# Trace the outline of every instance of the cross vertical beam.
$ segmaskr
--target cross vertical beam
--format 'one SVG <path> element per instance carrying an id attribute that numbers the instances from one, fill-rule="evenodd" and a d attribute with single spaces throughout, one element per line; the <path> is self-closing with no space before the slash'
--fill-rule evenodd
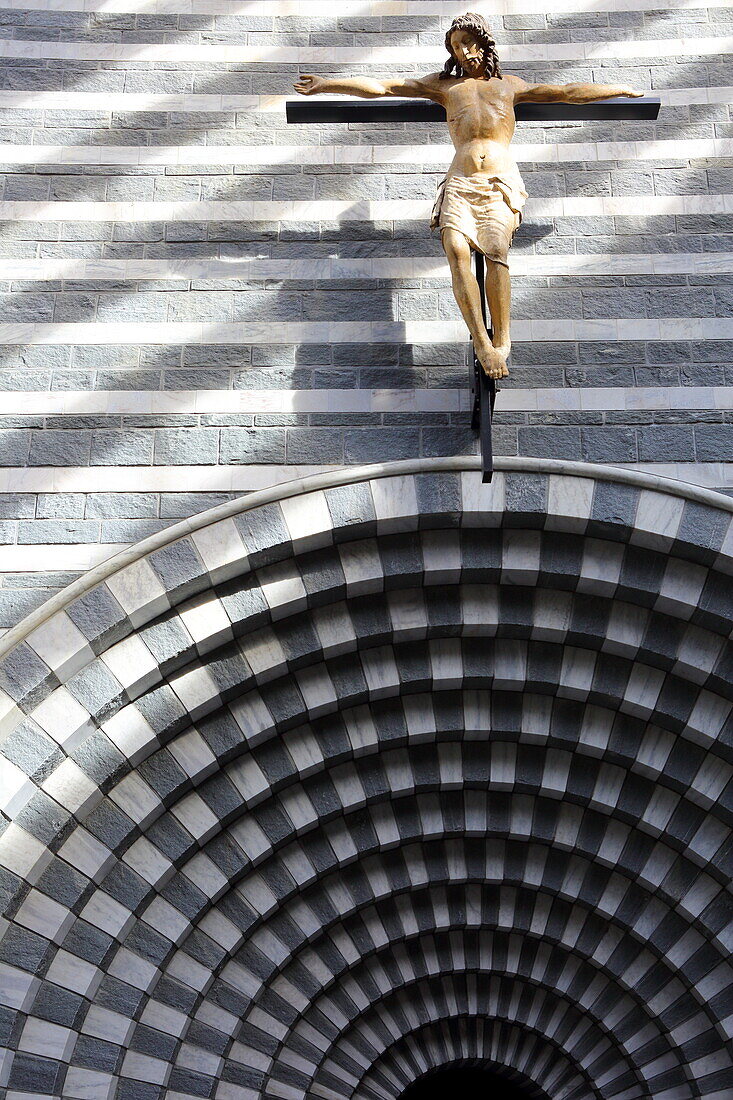
<path id="1" fill-rule="evenodd" d="M 491 482 L 493 475 L 492 424 L 493 412 L 497 389 L 495 380 L 488 377 L 477 356 L 471 341 L 471 363 L 470 367 L 472 403 L 471 426 L 478 434 L 482 464 L 482 483 Z M 492 333 L 487 313 L 485 286 L 485 266 L 483 254 L 475 250 L 475 271 L 479 288 L 482 317 L 491 339 Z"/>

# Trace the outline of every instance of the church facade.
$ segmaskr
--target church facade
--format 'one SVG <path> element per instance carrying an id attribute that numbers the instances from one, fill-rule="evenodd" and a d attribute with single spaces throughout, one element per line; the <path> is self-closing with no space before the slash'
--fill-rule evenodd
<path id="1" fill-rule="evenodd" d="M 452 1067 L 484 1067 L 533 1100 L 728 1100 L 733 1093 L 733 836 L 733 504 L 730 96 L 733 10 L 722 0 L 655 7 L 645 0 L 522 0 L 478 5 L 494 26 L 503 67 L 529 79 L 624 81 L 662 96 L 658 123 L 523 125 L 516 148 L 530 198 L 511 258 L 516 328 L 510 377 L 496 399 L 494 480 L 484 485 L 468 419 L 467 346 L 428 211 L 447 157 L 442 125 L 286 127 L 283 102 L 299 72 L 426 72 L 441 67 L 445 27 L 457 10 L 439 0 L 255 0 L 11 0 L 4 0 L 0 105 L 4 190 L 0 204 L 3 316 L 0 320 L 0 628 L 0 1084 L 3 1100 L 393 1100 L 425 1075 Z"/>

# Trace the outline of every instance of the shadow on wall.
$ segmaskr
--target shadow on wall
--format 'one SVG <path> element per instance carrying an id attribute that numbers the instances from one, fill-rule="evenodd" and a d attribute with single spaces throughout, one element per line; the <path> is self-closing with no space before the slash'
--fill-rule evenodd
<path id="1" fill-rule="evenodd" d="M 145 350 L 145 370 L 125 370 L 111 384 L 113 388 L 136 389 L 157 388 L 159 382 L 151 376 L 159 370 L 164 388 L 227 388 L 232 382 L 212 383 L 210 367 L 217 343 L 216 328 L 219 321 L 321 320 L 340 321 L 358 318 L 375 322 L 403 320 L 397 290 L 384 284 L 366 290 L 363 283 L 308 287 L 288 281 L 273 289 L 220 284 L 221 295 L 210 292 L 207 305 L 192 285 L 180 284 L 185 293 L 162 294 L 153 284 L 116 283 L 89 285 L 88 281 L 65 282 L 61 297 L 54 301 L 52 288 L 29 282 L 16 290 L 17 315 L 12 301 L 7 303 L 6 320 L 55 322 L 80 321 L 127 321 L 133 294 L 137 320 L 151 322 L 181 320 L 203 323 L 212 333 L 202 337 L 212 345 L 202 350 L 199 379 L 195 378 L 199 364 L 176 377 L 177 368 L 191 367 L 185 357 L 196 359 L 196 350 L 156 345 Z M 261 362 L 245 361 L 249 350 L 242 346 L 236 388 L 416 388 L 464 385 L 466 374 L 465 350 L 454 345 L 427 349 L 418 345 L 386 344 L 370 346 L 366 338 L 362 343 L 334 346 L 332 354 L 320 345 L 300 344 L 281 354 L 282 348 L 275 347 L 269 361 L 260 348 Z M 391 432 L 390 436 L 368 438 L 367 428 L 373 429 L 376 421 L 351 414 L 348 419 L 356 434 L 352 450 L 342 458 L 325 433 L 340 425 L 331 418 L 315 425 L 323 430 L 323 453 L 315 462 L 372 461 L 383 457 L 404 458 L 418 453 L 430 456 L 473 452 L 472 442 L 463 420 L 447 425 L 436 415 L 409 422 L 409 414 L 377 415 L 378 424 Z M 143 226 L 140 240 L 131 240 L 129 224 L 111 227 L 108 241 L 97 238 L 83 243 L 92 253 L 98 248 L 105 256 L 164 255 L 172 258 L 232 255 L 300 254 L 295 242 L 286 235 L 272 244 L 242 239 L 241 226 L 208 223 L 204 228 L 206 240 L 201 239 L 202 226 L 190 226 L 191 237 L 184 240 L 188 227 L 175 223 L 170 229 L 156 223 Z M 94 145 L 134 135 L 148 144 L 173 133 L 180 145 L 198 144 L 208 132 L 215 133 L 232 125 L 232 113 L 201 113 L 191 125 L 187 117 L 177 133 L 174 125 L 186 112 L 129 112 L 116 118 L 117 128 L 89 128 L 84 131 L 84 142 Z M 126 184 L 135 189 L 135 197 L 152 198 L 155 191 L 140 193 L 155 179 L 121 167 L 107 178 L 102 174 L 62 175 L 64 166 L 58 165 L 59 182 L 51 181 L 49 199 L 64 200 L 127 197 Z M 243 93 L 290 94 L 293 72 L 269 72 L 255 64 L 247 73 L 233 68 L 208 74 L 193 70 L 195 92 L 221 93 L 234 88 Z M 300 255 L 355 255 L 354 223 L 347 223 L 317 241 L 305 241 Z M 224 185 L 237 190 L 236 197 L 269 198 L 269 194 L 257 192 L 258 177 L 234 174 Z M 553 232 L 552 226 L 524 223 L 513 246 L 518 251 Z M 166 184 L 180 188 L 180 198 L 192 197 L 201 183 L 201 198 L 210 197 L 193 169 L 192 178 L 166 177 Z M 98 77 L 100 71 L 80 65 L 75 73 L 59 67 L 67 90 L 84 86 L 87 74 Z M 436 34 L 436 60 L 442 57 L 442 35 L 448 20 L 427 18 L 421 36 Z M 380 240 L 374 226 L 366 228 L 361 255 L 383 254 L 386 242 Z M 7 85 L 22 84 L 29 65 L 10 62 Z M 561 19 L 543 33 L 521 32 L 523 41 L 555 36 L 565 21 Z M 425 240 L 392 241 L 402 255 L 413 245 L 417 250 L 434 247 Z M 396 23 L 390 25 L 390 42 L 407 44 L 410 34 Z M 0 348 L 0 361 L 17 368 L 15 348 Z M 553 64 L 554 79 L 561 79 L 576 63 L 558 62 Z M 241 462 L 274 461 L 266 445 L 259 459 L 243 452 Z M 310 143 L 313 138 L 295 126 L 292 132 L 292 143 Z M 432 442 L 416 449 L 414 436 L 425 428 Z M 131 69 L 124 82 L 142 81 L 151 74 Z M 82 370 L 74 381 L 67 370 L 73 389 L 88 389 Z M 198 27 L 188 22 L 185 33 L 210 29 L 205 18 Z M 225 362 L 236 358 L 232 345 L 222 346 Z M 516 36 L 497 28 L 500 40 L 509 42 Z M 313 420 L 297 419 L 292 425 L 314 427 Z M 177 33 L 166 28 L 165 41 L 176 41 Z M 336 48 L 333 73 L 342 71 Z M 207 181 L 215 189 L 222 186 L 219 176 Z M 110 40 L 126 36 L 110 28 Z M 116 460 L 111 447 L 105 457 L 110 463 Z M 44 178 L 36 173 L 29 179 L 38 183 Z M 25 289 L 34 302 L 23 303 Z M 116 70 L 105 71 L 111 80 L 116 79 Z M 158 36 L 153 30 L 147 37 L 154 42 Z M 31 71 L 40 75 L 41 67 L 32 66 Z M 278 146 L 273 145 L 273 159 L 277 159 Z M 75 249 L 70 236 L 66 248 Z M 333 131 L 336 145 L 340 140 L 338 132 Z M 49 253 L 57 242 L 48 241 Z M 441 427 L 452 429 L 441 436 Z M 589 26 L 588 38 L 596 36 Z M 246 4 L 238 13 L 247 14 Z"/>
<path id="2" fill-rule="evenodd" d="M 331 279 L 250 279 L 239 265 L 240 278 L 174 278 L 166 282 L 61 281 L 19 283 L 15 301 L 22 312 L 27 296 L 41 312 L 38 320 L 50 325 L 49 343 L 65 337 L 55 327 L 74 321 L 119 324 L 128 318 L 133 293 L 137 321 L 145 325 L 192 322 L 200 329 L 194 342 L 183 345 L 148 344 L 142 331 L 139 349 L 122 344 L 103 347 L 77 347 L 54 383 L 84 392 L 91 387 L 108 390 L 137 389 L 417 389 L 466 386 L 468 341 L 450 344 L 409 343 L 405 323 L 458 315 L 445 274 L 437 279 L 389 280 L 339 279 L 337 262 Z M 205 420 L 206 437 L 181 435 L 176 462 L 193 463 L 347 463 L 475 453 L 475 443 L 466 415 L 410 412 L 408 405 L 401 413 L 285 414 L 280 420 L 233 415 Z M 437 234 L 430 235 L 426 223 L 399 236 L 390 227 L 388 239 L 374 222 L 355 220 L 356 202 L 343 222 L 323 223 L 315 235 L 312 226 L 278 232 L 256 224 L 209 223 L 202 241 L 199 227 L 174 225 L 175 241 L 170 241 L 164 223 L 140 223 L 145 257 L 172 266 L 183 257 L 240 264 L 275 251 L 280 260 L 288 256 L 305 270 L 309 261 L 365 260 L 384 252 L 398 259 L 427 256 L 444 259 Z M 152 426 L 139 421 L 115 425 L 111 421 L 95 427 L 116 429 L 96 432 L 93 445 L 97 463 L 150 464 Z M 322 340 L 289 344 L 272 342 L 272 321 L 324 325 L 349 323 L 354 326 L 349 343 L 331 342 L 325 327 Z M 524 225 L 517 246 L 527 246 L 551 228 Z M 248 429 L 235 438 L 230 431 L 217 450 L 215 435 L 220 427 Z M 17 367 L 18 348 L 11 345 L 0 348 L 8 366 Z M 110 251 L 117 236 L 131 227 L 109 223 Z M 382 322 L 389 324 L 389 340 L 373 339 Z M 242 326 L 241 343 L 233 343 L 229 325 Z M 177 425 L 167 417 L 168 427 L 191 427 L 191 418 L 185 415 Z M 80 423 L 70 419 L 56 424 L 77 433 Z M 283 427 L 290 428 L 286 456 Z"/>

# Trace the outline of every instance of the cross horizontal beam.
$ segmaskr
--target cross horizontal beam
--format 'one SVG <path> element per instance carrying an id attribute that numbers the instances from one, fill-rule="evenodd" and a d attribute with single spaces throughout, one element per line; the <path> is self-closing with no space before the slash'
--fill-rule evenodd
<path id="1" fill-rule="evenodd" d="M 445 120 L 445 110 L 442 105 L 423 99 L 380 98 L 367 100 L 300 98 L 286 101 L 286 118 L 288 123 L 300 124 L 319 123 L 346 123 L 433 122 Z M 660 110 L 660 97 L 646 96 L 641 98 L 616 97 L 583 104 L 559 103 L 518 103 L 514 109 L 517 122 L 534 121 L 552 122 L 575 121 L 599 121 L 652 120 L 657 118 Z"/>

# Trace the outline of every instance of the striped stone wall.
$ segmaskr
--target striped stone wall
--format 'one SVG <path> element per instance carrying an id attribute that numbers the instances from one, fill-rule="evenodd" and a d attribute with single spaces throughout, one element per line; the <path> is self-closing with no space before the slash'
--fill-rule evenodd
<path id="1" fill-rule="evenodd" d="M 3 0 L 1 113 L 3 192 L 0 202 L 0 463 L 0 628 L 6 628 L 84 570 L 129 544 L 212 504 L 307 473 L 351 463 L 472 453 L 475 444 L 467 423 L 465 334 L 452 298 L 439 243 L 426 228 L 430 202 L 450 155 L 442 125 L 286 127 L 283 104 L 299 71 L 382 74 L 433 71 L 442 64 L 444 27 L 461 5 L 430 0 L 265 0 Z M 660 93 L 664 105 L 658 123 L 521 125 L 515 138 L 530 199 L 513 255 L 515 318 L 513 372 L 498 401 L 497 452 L 622 464 L 715 488 L 733 489 L 731 302 L 733 11 L 728 2 L 655 4 L 650 0 L 499 0 L 475 4 L 495 27 L 504 67 L 529 79 L 621 81 Z"/>

